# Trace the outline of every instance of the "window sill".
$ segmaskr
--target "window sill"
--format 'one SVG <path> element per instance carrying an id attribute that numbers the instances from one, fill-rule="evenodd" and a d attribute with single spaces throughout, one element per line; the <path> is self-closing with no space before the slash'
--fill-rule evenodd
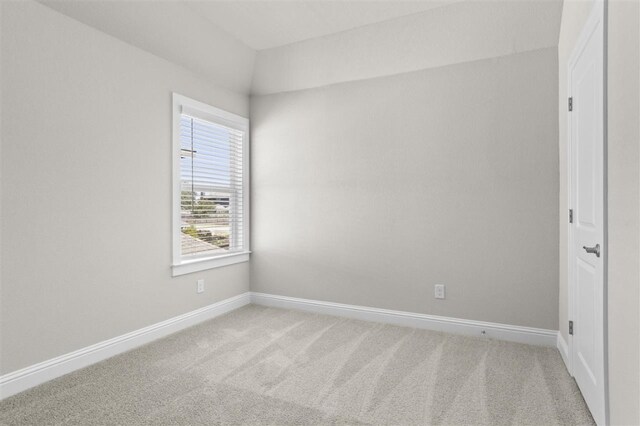
<path id="1" fill-rule="evenodd" d="M 200 271 L 216 268 L 249 261 L 251 252 L 247 251 L 245 252 L 235 253 L 208 258 L 189 261 L 184 262 L 180 264 L 172 266 L 172 276 L 174 277 Z"/>

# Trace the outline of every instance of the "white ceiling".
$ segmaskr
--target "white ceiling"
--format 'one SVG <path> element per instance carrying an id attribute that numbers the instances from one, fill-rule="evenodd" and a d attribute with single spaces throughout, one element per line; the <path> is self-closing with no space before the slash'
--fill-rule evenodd
<path id="1" fill-rule="evenodd" d="M 227 0 L 203 1 L 186 1 L 187 5 L 203 17 L 255 50 L 267 49 L 340 32 L 362 26 L 421 12 L 461 0 L 380 0 L 376 1 L 364 0 L 315 0 L 311 1 L 277 0 L 255 0 L 231 1 Z"/>
<path id="2" fill-rule="evenodd" d="M 256 52 L 236 38 L 218 27 L 186 5 L 186 0 L 175 1 L 111 0 L 37 0 L 52 9 L 134 46 L 186 68 L 195 73 L 205 77 L 217 85 L 242 93 L 248 93 L 250 89 Z"/>

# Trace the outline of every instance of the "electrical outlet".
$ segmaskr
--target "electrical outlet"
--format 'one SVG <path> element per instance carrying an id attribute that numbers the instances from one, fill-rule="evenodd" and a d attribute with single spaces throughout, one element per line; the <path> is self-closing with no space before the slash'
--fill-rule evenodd
<path id="1" fill-rule="evenodd" d="M 440 285 L 435 285 L 435 298 L 438 299 L 445 299 L 445 285 L 439 284 Z"/>
<path id="2" fill-rule="evenodd" d="M 204 279 L 200 279 L 198 280 L 197 281 L 197 293 L 203 293 L 205 289 L 204 288 Z"/>

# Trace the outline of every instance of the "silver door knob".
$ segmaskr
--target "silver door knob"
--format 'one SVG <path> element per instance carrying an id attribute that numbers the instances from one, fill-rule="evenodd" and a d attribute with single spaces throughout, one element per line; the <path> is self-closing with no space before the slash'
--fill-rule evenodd
<path id="1" fill-rule="evenodd" d="M 593 247 L 591 247 L 583 246 L 583 248 L 587 253 L 591 253 L 594 254 L 598 257 L 600 257 L 600 246 L 601 245 L 597 244 Z"/>

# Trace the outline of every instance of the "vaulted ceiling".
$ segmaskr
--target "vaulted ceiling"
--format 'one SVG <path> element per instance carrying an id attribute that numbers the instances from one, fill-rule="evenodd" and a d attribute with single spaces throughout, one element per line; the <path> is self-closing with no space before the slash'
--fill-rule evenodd
<path id="1" fill-rule="evenodd" d="M 461 0 L 417 0 L 371 1 L 367 0 L 353 1 L 320 0 L 308 1 L 299 1 L 255 0 L 253 1 L 187 1 L 187 5 L 212 23 L 223 29 L 255 50 L 267 49 L 340 32 L 367 25 L 421 12 Z"/>
<path id="2" fill-rule="evenodd" d="M 213 83 L 239 93 L 261 94 L 315 87 L 345 81 L 376 77 L 427 68 L 557 46 L 563 0 L 242 0 L 36 0 L 55 10 L 132 45 L 186 68 Z"/>

